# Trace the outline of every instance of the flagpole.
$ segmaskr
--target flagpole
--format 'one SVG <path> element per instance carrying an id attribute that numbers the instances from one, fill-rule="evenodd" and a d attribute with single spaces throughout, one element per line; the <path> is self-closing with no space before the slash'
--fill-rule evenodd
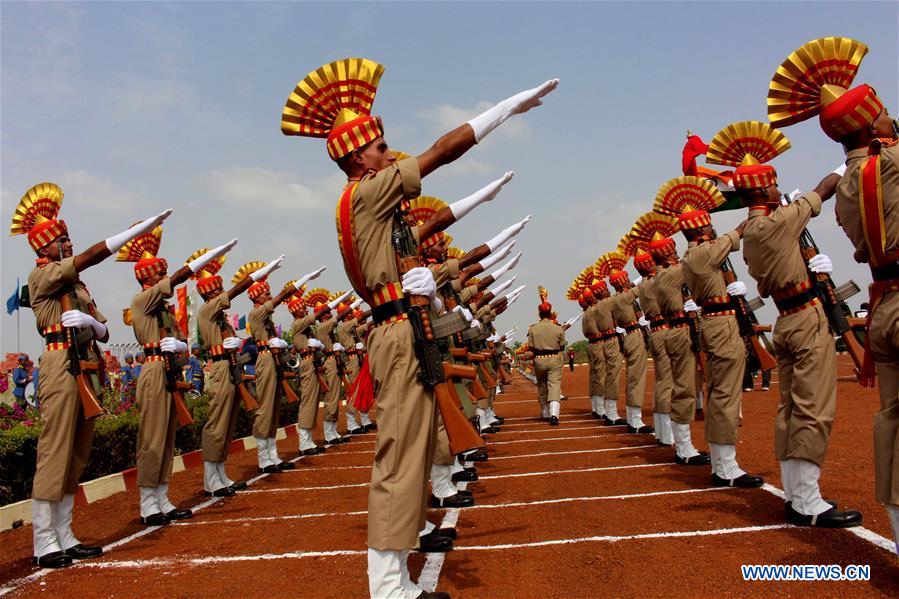
<path id="1" fill-rule="evenodd" d="M 20 345 L 20 315 L 21 309 L 16 309 L 17 321 L 17 354 L 21 354 Z"/>

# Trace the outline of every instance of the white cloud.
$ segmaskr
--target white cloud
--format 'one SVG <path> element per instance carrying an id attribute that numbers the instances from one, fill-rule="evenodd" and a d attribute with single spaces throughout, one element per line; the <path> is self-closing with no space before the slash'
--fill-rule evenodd
<path id="1" fill-rule="evenodd" d="M 334 206 L 345 179 L 339 172 L 319 179 L 301 179 L 292 172 L 271 170 L 258 167 L 235 166 L 230 168 L 213 170 L 206 175 L 204 183 L 208 186 L 212 194 L 231 204 L 246 208 L 269 210 L 308 211 L 323 211 Z"/>
<path id="2" fill-rule="evenodd" d="M 55 181 L 62 189 L 68 198 L 80 208 L 88 207 L 97 208 L 112 212 L 121 213 L 126 212 L 138 204 L 140 197 L 137 193 L 121 186 L 110 179 L 93 175 L 84 170 L 66 172 L 58 176 Z"/>
<path id="3" fill-rule="evenodd" d="M 439 105 L 434 108 L 422 110 L 417 113 L 417 117 L 422 120 L 431 128 L 434 133 L 440 134 L 445 133 L 455 128 L 492 107 L 494 103 L 486 101 L 481 101 L 470 108 L 462 108 L 446 104 Z M 512 118 L 496 129 L 496 134 L 500 134 L 510 139 L 518 140 L 527 138 L 530 134 L 526 119 Z"/>

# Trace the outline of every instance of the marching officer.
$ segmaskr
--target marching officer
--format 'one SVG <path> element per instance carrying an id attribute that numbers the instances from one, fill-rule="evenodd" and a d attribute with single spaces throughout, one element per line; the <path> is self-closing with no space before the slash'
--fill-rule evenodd
<path id="1" fill-rule="evenodd" d="M 537 378 L 538 399 L 543 415 L 548 412 L 550 425 L 559 425 L 562 369 L 564 364 L 562 354 L 566 345 L 564 329 L 553 321 L 552 305 L 547 301 L 545 290 L 541 287 L 541 303 L 538 307 L 539 321 L 529 327 L 528 334 L 529 353 L 533 355 L 535 374 Z"/>
<path id="2" fill-rule="evenodd" d="M 56 219 L 63 200 L 63 191 L 53 183 L 41 183 L 29 189 L 19 202 L 12 220 L 11 235 L 27 234 L 29 244 L 38 256 L 35 267 L 28 276 L 31 304 L 39 334 L 45 339 L 45 350 L 39 359 L 42 399 L 40 408 L 42 427 L 37 446 L 36 470 L 32 485 L 33 560 L 36 565 L 47 568 L 60 568 L 71 564 L 73 559 L 83 559 L 103 555 L 102 547 L 81 544 L 71 530 L 75 496 L 80 478 L 88 462 L 94 430 L 94 420 L 85 418 L 76 378 L 70 367 L 71 356 L 102 361 L 93 341 L 105 342 L 108 338 L 106 320 L 80 278 L 80 273 L 108 258 L 132 238 L 156 227 L 168 217 L 170 210 L 146 220 L 75 255 L 65 221 Z"/>

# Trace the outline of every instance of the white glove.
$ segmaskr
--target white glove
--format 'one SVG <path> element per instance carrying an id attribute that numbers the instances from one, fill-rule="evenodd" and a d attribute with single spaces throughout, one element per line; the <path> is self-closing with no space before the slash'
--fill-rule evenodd
<path id="1" fill-rule="evenodd" d="M 360 298 L 351 303 L 350 308 L 354 310 L 359 307 L 362 303 L 363 299 Z"/>
<path id="2" fill-rule="evenodd" d="M 511 242 L 499 250 L 491 253 L 478 263 L 483 270 L 487 270 L 506 257 L 511 251 L 517 241 L 513 239 Z"/>
<path id="3" fill-rule="evenodd" d="M 517 330 L 517 326 L 512 329 L 503 335 L 504 340 L 505 339 L 509 339 Z"/>
<path id="4" fill-rule="evenodd" d="M 839 166 L 832 171 L 832 174 L 836 174 L 842 177 L 844 174 L 847 168 L 845 163 L 841 163 Z"/>
<path id="5" fill-rule="evenodd" d="M 531 215 L 528 215 L 525 219 L 505 229 L 487 242 L 487 245 L 491 252 L 498 248 L 511 238 L 521 232 L 525 226 L 531 219 Z"/>
<path id="6" fill-rule="evenodd" d="M 494 280 L 498 280 L 502 276 L 509 270 L 515 267 L 520 260 L 523 254 L 520 251 L 514 258 L 492 273 L 491 276 L 493 276 Z"/>
<path id="7" fill-rule="evenodd" d="M 225 349 L 231 350 L 235 350 L 240 348 L 242 342 L 239 337 L 228 337 L 222 340 L 222 344 Z"/>
<path id="8" fill-rule="evenodd" d="M 797 188 L 788 194 L 789 200 L 791 202 L 795 201 L 799 197 L 802 195 L 802 191 Z M 781 205 L 785 205 L 789 202 L 784 198 L 781 198 Z"/>
<path id="9" fill-rule="evenodd" d="M 726 290 L 727 294 L 731 296 L 737 296 L 741 297 L 746 295 L 748 292 L 747 286 L 743 282 L 739 281 L 735 281 L 735 282 L 728 284 Z"/>
<path id="10" fill-rule="evenodd" d="M 456 221 L 461 219 L 477 206 L 484 202 L 490 201 L 496 197 L 503 186 L 511 180 L 514 175 L 514 171 L 508 171 L 502 178 L 495 180 L 473 194 L 451 204 L 449 207 Z"/>
<path id="11" fill-rule="evenodd" d="M 345 348 L 339 343 L 334 343 L 332 346 L 332 350 L 336 352 L 341 352 L 345 351 Z"/>
<path id="12" fill-rule="evenodd" d="M 436 313 L 440 314 L 443 310 L 443 302 L 441 298 L 436 295 L 432 302 L 432 306 Z"/>
<path id="13" fill-rule="evenodd" d="M 172 209 L 168 209 L 155 216 L 147 219 L 131 227 L 126 231 L 117 234 L 105 240 L 105 245 L 110 252 L 115 253 L 119 250 L 129 241 L 140 235 L 151 231 L 161 224 L 172 212 Z"/>
<path id="14" fill-rule="evenodd" d="M 511 286 L 513 284 L 517 277 L 511 277 L 510 279 L 504 282 L 497 286 L 495 290 L 492 291 L 495 297 L 498 297 L 500 293 L 501 293 Z"/>
<path id="15" fill-rule="evenodd" d="M 495 334 L 488 337 L 487 337 L 486 341 L 495 343 L 499 341 L 499 335 Z"/>
<path id="16" fill-rule="evenodd" d="M 358 350 L 364 350 L 364 344 L 360 342 L 359 342 L 355 344 L 355 349 Z"/>
<path id="17" fill-rule="evenodd" d="M 833 266 L 829 256 L 822 254 L 817 254 L 810 259 L 808 263 L 809 268 L 812 272 L 822 274 L 831 274 L 833 271 Z"/>
<path id="18" fill-rule="evenodd" d="M 569 319 L 565 322 L 565 325 L 569 326 L 569 327 L 576 323 L 583 315 L 583 312 Z"/>
<path id="19" fill-rule="evenodd" d="M 559 79 L 551 79 L 538 87 L 521 92 L 497 104 L 483 113 L 468 121 L 474 133 L 477 144 L 488 134 L 512 115 L 524 113 L 534 107 L 542 104 L 541 98 L 556 89 Z"/>
<path id="20" fill-rule="evenodd" d="M 315 271 L 314 271 L 303 276 L 296 281 L 294 285 L 297 290 L 301 289 L 306 283 L 318 277 L 328 267 L 323 266 Z"/>
<path id="21" fill-rule="evenodd" d="M 617 327 L 616 325 L 615 329 L 616 333 L 620 335 L 626 334 L 626 330 L 620 327 Z"/>
<path id="22" fill-rule="evenodd" d="M 263 280 L 276 269 L 280 268 L 282 263 L 285 258 L 283 254 L 267 264 L 249 275 L 254 282 L 256 282 Z"/>
<path id="23" fill-rule="evenodd" d="M 426 296 L 433 302 L 436 297 L 436 284 L 433 275 L 429 269 L 424 267 L 414 267 L 404 274 L 402 279 L 403 291 L 412 295 Z"/>
<path id="24" fill-rule="evenodd" d="M 472 313 L 466 308 L 461 305 L 457 305 L 453 310 L 454 312 L 458 312 L 462 314 L 466 321 L 466 322 L 470 323 L 473 318 Z"/>
<path id="25" fill-rule="evenodd" d="M 232 239 L 231 241 L 225 244 L 208 251 L 199 257 L 186 264 L 193 274 L 202 269 L 206 264 L 228 252 L 237 244 L 237 239 Z"/>
<path id="26" fill-rule="evenodd" d="M 188 351 L 187 344 L 173 337 L 165 337 L 161 339 L 159 345 L 162 352 L 181 353 Z"/>
<path id="27" fill-rule="evenodd" d="M 506 295 L 507 301 L 512 301 L 513 295 L 515 299 L 516 299 L 527 285 L 526 284 L 520 286 L 516 288 Z"/>
<path id="28" fill-rule="evenodd" d="M 476 319 L 472 319 L 471 323 L 470 324 L 470 328 L 481 328 L 481 326 L 480 322 Z"/>
<path id="29" fill-rule="evenodd" d="M 642 327 L 646 327 L 650 326 L 650 324 L 648 320 L 643 316 L 641 316 L 638 320 L 638 325 Z"/>
<path id="30" fill-rule="evenodd" d="M 274 337 L 269 339 L 267 343 L 270 348 L 281 349 L 286 349 L 288 346 L 287 342 L 282 339 L 278 337 Z"/>
<path id="31" fill-rule="evenodd" d="M 101 339 L 106 335 L 107 329 L 106 325 L 98 321 L 92 316 L 78 310 L 69 310 L 61 314 L 61 323 L 64 327 L 71 328 L 78 328 L 91 327 L 94 333 L 95 338 Z"/>
<path id="32" fill-rule="evenodd" d="M 307 341 L 307 346 L 316 349 L 320 349 L 318 350 L 324 349 L 324 344 L 316 338 L 309 338 Z"/>
<path id="33" fill-rule="evenodd" d="M 351 295 L 352 291 L 347 291 L 328 303 L 328 307 L 332 310 L 343 301 L 350 295 Z"/>
<path id="34" fill-rule="evenodd" d="M 700 307 L 691 299 L 684 302 L 684 310 L 687 312 L 696 312 L 700 311 Z"/>

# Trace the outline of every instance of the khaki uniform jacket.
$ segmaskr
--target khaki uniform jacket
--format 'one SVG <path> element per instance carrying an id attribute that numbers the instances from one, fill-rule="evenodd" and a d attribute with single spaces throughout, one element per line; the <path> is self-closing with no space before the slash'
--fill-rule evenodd
<path id="1" fill-rule="evenodd" d="M 735 231 L 731 231 L 721 237 L 698 244 L 691 242 L 682 259 L 683 276 L 691 292 L 694 300 L 697 304 L 701 305 L 713 298 L 726 296 L 726 285 L 720 268 L 729 253 L 740 250 L 740 235 Z"/>

